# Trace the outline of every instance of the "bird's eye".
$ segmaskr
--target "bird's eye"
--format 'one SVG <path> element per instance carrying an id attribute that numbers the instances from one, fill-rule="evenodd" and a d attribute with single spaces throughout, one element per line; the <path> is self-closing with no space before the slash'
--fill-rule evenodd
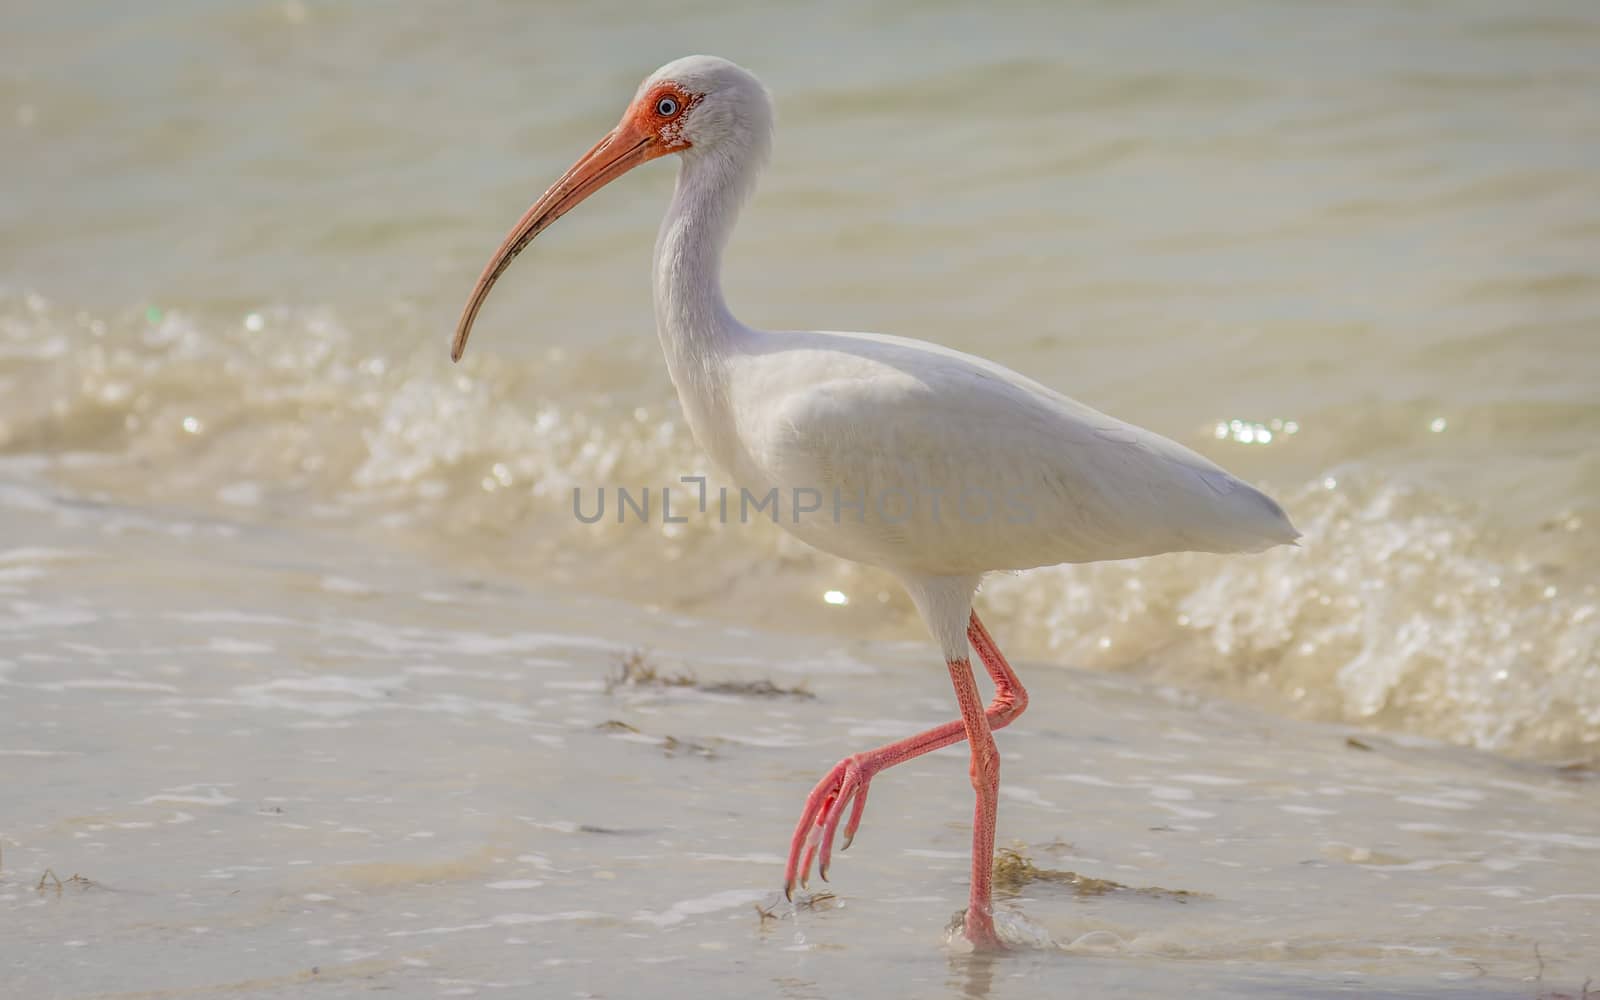
<path id="1" fill-rule="evenodd" d="M 679 109 L 679 104 L 673 97 L 663 96 L 658 102 L 655 109 L 658 115 L 662 117 L 671 117 L 677 113 Z"/>

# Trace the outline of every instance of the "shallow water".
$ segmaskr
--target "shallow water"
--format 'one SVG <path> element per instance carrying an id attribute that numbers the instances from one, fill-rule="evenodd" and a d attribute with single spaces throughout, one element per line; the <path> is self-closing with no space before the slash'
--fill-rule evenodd
<path id="1" fill-rule="evenodd" d="M 1003 735 L 1002 839 L 1042 866 L 1122 883 L 1128 890 L 1086 896 L 1043 882 L 1000 896 L 1000 925 L 1019 950 L 999 963 L 968 957 L 944 930 L 965 901 L 971 796 L 964 754 L 954 747 L 878 778 L 858 841 L 832 867 L 834 898 L 797 912 L 780 895 L 781 853 L 803 793 L 840 754 L 941 721 L 951 713 L 945 679 L 920 644 L 775 637 L 439 569 L 343 541 L 123 508 L 26 485 L 7 492 L 4 511 L 34 542 L 1 554 L 0 702 L 8 722 L 0 756 L 7 772 L 0 913 L 9 944 L 0 966 L 14 996 L 118 996 L 355 994 L 383 988 L 407 995 L 637 995 L 725 994 L 734 975 L 752 995 L 863 995 L 1033 996 L 1075 989 L 1136 998 L 1171 989 L 1198 996 L 1521 996 L 1580 985 L 1600 954 L 1600 803 L 1593 772 L 1515 763 L 1414 738 L 1382 737 L 1276 717 L 1182 690 L 1099 673 L 1023 665 L 1036 709 Z M 651 666 L 695 685 L 614 684 L 622 660 L 646 645 Z M 802 694 L 765 697 L 724 692 L 715 685 L 764 680 Z"/>
<path id="2" fill-rule="evenodd" d="M 159 0 L 10 11 L 0 83 L 0 528 L 0 967 L 24 995 L 464 991 L 719 992 L 731 970 L 779 995 L 849 994 L 898 982 L 907 994 L 1299 996 L 1538 996 L 1600 976 L 1600 849 L 1592 772 L 1600 737 L 1600 68 L 1600 20 L 1587 3 L 1128 4 L 971 9 L 927 4 L 739 5 L 451 5 Z M 1036 886 L 1002 905 L 1023 954 L 974 964 L 941 936 L 963 897 L 969 789 L 954 749 L 879 779 L 858 845 L 836 863 L 833 906 L 771 918 L 788 827 L 809 785 L 842 754 L 946 718 L 954 709 L 919 622 L 887 578 L 799 547 L 770 524 L 580 524 L 571 491 L 662 486 L 708 470 L 682 423 L 651 332 L 648 254 L 672 176 L 661 164 L 611 187 L 540 240 L 497 288 L 462 367 L 444 357 L 455 313 L 487 255 L 529 200 L 614 120 L 639 77 L 666 59 L 698 49 L 728 55 L 761 73 L 779 102 L 777 155 L 728 255 L 727 293 L 749 323 L 906 333 L 981 353 L 1204 452 L 1283 499 L 1305 544 L 1251 559 L 1185 555 L 989 579 L 979 607 L 1029 684 L 1035 708 L 1005 738 L 1002 832 L 1044 867 L 1207 895 L 1187 902 Z M 621 659 L 640 648 L 669 672 L 807 686 L 813 699 L 605 686 Z"/>

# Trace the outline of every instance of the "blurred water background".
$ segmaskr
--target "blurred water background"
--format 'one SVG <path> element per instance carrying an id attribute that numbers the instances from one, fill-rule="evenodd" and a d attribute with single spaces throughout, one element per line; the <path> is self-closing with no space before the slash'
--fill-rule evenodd
<path id="1" fill-rule="evenodd" d="M 1302 548 L 1242 559 L 1184 555 L 991 579 L 979 605 L 1011 657 L 1060 696 L 1034 702 L 1034 740 L 1067 739 L 1064 704 L 1130 683 L 1153 699 L 1223 698 L 1291 741 L 1358 726 L 1429 755 L 1418 782 L 1460 787 L 1474 827 L 1460 851 L 1489 879 L 1466 910 L 1411 900 L 1461 935 L 1445 974 L 1350 911 L 1311 937 L 1359 944 L 1285 956 L 1266 941 L 1183 956 L 1298 964 L 1335 978 L 1351 964 L 1425 983 L 1485 961 L 1526 962 L 1535 936 L 1577 978 L 1594 950 L 1594 787 L 1583 780 L 1600 747 L 1600 13 L 1584 2 L 930 4 L 282 2 L 6 5 L 0 64 L 0 790 L 1 920 L 41 913 L 32 881 L 46 865 L 102 869 L 135 838 L 158 870 L 214 848 L 151 835 L 150 802 L 259 820 L 269 795 L 236 775 L 292 726 L 335 726 L 314 754 L 277 761 L 338 815 L 423 766 L 390 764 L 444 740 L 460 767 L 398 797 L 393 851 L 458 794 L 493 812 L 469 776 L 502 764 L 506 796 L 545 781 L 605 812 L 606 781 L 564 770 L 584 739 L 605 776 L 629 786 L 635 742 L 593 725 L 688 710 L 701 735 L 772 752 L 758 788 L 675 755 L 661 781 L 696 790 L 612 825 L 698 837 L 737 799 L 762 821 L 714 835 L 745 866 L 730 893 L 775 883 L 786 818 L 832 758 L 950 713 L 929 656 L 921 624 L 888 578 L 804 549 L 770 525 L 578 523 L 571 490 L 658 487 L 709 470 L 681 421 L 652 330 L 648 255 L 673 178 L 667 161 L 616 184 L 545 235 L 498 287 L 462 366 L 448 365 L 447 337 L 476 272 L 519 212 L 618 116 L 639 78 L 669 58 L 700 50 L 735 58 L 768 82 L 781 115 L 775 159 L 730 248 L 725 285 L 735 312 L 755 326 L 870 330 L 921 337 L 993 358 L 1099 408 L 1172 436 L 1275 492 L 1306 534 Z M 505 803 L 481 866 L 532 857 L 508 883 L 575 881 L 558 909 L 436 924 L 678 930 L 718 904 L 653 923 L 594 901 L 615 855 L 654 859 L 663 838 L 583 840 L 580 819 Z M 821 700 L 775 709 L 776 742 L 735 703 L 648 699 L 617 706 L 600 679 L 632 647 L 805 679 Z M 443 692 L 402 741 L 366 722 L 407 677 L 493 689 Z M 375 862 L 360 850 L 296 844 L 264 831 L 229 864 L 273 867 L 297 849 L 326 865 Z M 1040 824 L 1039 838 L 1157 826 L 1101 800 Z M 314 954 L 261 904 L 233 926 L 268 954 Z M 418 990 L 454 988 L 394 953 L 344 941 L 346 967 L 373 962 Z M 905 807 L 935 793 L 963 823 L 967 786 L 955 764 L 900 791 Z M 1227 781 L 1229 721 L 1169 762 Z M 959 902 L 963 862 L 946 858 L 940 888 L 870 899 L 950 898 L 936 920 L 908 905 L 905 927 L 936 923 Z M 158 766 L 128 792 L 128 770 L 146 746 L 210 769 L 185 783 Z M 1527 788 L 1545 813 L 1529 835 L 1478 771 Z M 1110 782 L 1201 813 L 1177 787 L 1107 764 Z M 1351 822 L 1431 835 L 1375 791 Z M 508 736 L 466 749 L 431 718 L 509 726 Z M 887 780 L 870 847 L 921 873 L 926 857 L 894 855 Z M 1309 855 L 1368 864 L 1378 846 L 1324 837 Z M 1177 882 L 1226 850 L 1209 840 L 1169 858 Z M 1276 893 L 1310 876 L 1328 893 L 1350 891 L 1347 874 L 1308 875 L 1287 858 Z M 529 829 L 576 840 L 569 858 L 515 844 Z M 1238 927 L 1282 915 L 1280 895 L 1243 903 Z M 504 955 L 501 978 L 451 973 L 473 991 L 521 982 Z M 1036 745 L 1006 778 L 1067 763 Z M 36 955 L 13 968 L 37 988 L 53 968 Z M 560 981 L 602 994 L 612 969 Z M 713 954 L 715 935 L 660 960 Z M 318 782 L 368 756 L 373 770 Z M 35 923 L 41 948 L 67 931 Z M 1150 942 L 1112 920 L 1115 940 Z"/>

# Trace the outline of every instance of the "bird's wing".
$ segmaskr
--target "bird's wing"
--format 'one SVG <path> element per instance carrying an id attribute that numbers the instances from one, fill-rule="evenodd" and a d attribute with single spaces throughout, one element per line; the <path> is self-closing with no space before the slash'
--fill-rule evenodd
<path id="1" fill-rule="evenodd" d="M 735 384 L 735 412 L 749 465 L 741 477 L 785 489 L 813 488 L 822 494 L 827 515 L 834 500 L 862 501 L 866 509 L 856 529 L 800 535 L 829 549 L 842 537 L 853 550 L 839 554 L 931 572 L 964 572 L 1132 557 L 1179 550 L 1250 551 L 1293 540 L 1297 535 L 1277 503 L 1176 442 L 1100 413 L 994 363 L 923 342 L 863 334 L 776 334 L 765 348 L 742 359 Z M 858 513 L 851 505 L 843 511 L 846 522 Z"/>

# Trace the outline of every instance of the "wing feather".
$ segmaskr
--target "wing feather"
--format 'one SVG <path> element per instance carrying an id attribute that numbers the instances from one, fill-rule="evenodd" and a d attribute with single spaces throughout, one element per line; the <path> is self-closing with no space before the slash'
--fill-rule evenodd
<path id="1" fill-rule="evenodd" d="M 934 572 L 955 573 L 1134 557 L 1178 550 L 1251 551 L 1294 540 L 1298 535 L 1277 503 L 1184 446 L 1095 410 L 991 362 L 925 343 L 871 335 L 810 333 L 785 336 L 781 347 L 745 358 L 739 379 L 743 478 L 786 488 L 805 487 L 866 499 L 868 511 L 860 524 L 831 524 L 832 532 L 792 527 L 803 539 L 847 557 Z M 915 498 L 917 507 L 901 520 L 883 515 L 875 500 L 900 493 Z M 987 497 L 991 517 L 979 518 L 974 496 Z"/>

